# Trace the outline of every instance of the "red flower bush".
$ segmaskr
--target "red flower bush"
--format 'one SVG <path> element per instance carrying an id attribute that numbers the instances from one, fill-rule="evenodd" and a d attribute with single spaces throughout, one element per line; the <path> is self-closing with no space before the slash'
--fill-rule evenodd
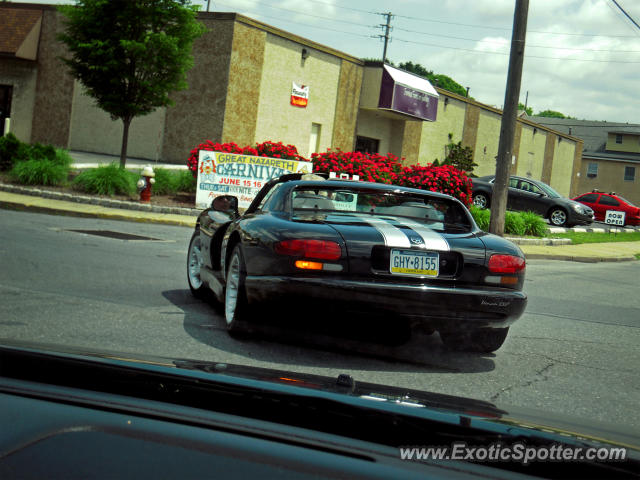
<path id="1" fill-rule="evenodd" d="M 403 165 L 399 162 L 397 157 L 390 153 L 385 156 L 382 156 L 376 153 L 346 152 L 339 150 L 333 151 L 329 150 L 324 153 L 312 153 L 313 171 L 317 173 L 327 173 L 332 172 L 343 173 L 347 173 L 351 175 L 359 175 L 361 180 L 389 184 L 397 184 Z"/>
<path id="2" fill-rule="evenodd" d="M 447 194 L 456 197 L 467 206 L 471 205 L 472 197 L 472 182 L 465 172 L 450 165 L 436 166 L 428 165 L 426 166 L 414 165 L 408 167 L 404 167 L 398 183 L 399 185 L 426 190 L 435 191 Z"/>
<path id="3" fill-rule="evenodd" d="M 361 180 L 402 186 L 445 193 L 457 198 L 467 206 L 471 205 L 472 195 L 472 182 L 465 172 L 450 165 L 434 166 L 430 164 L 425 166 L 417 165 L 403 166 L 399 158 L 390 153 L 385 156 L 375 153 L 347 152 L 329 149 L 326 153 L 312 153 L 313 172 L 326 173 L 333 172 L 359 176 Z M 203 150 L 304 161 L 309 161 L 300 155 L 295 146 L 267 141 L 253 146 L 240 147 L 234 143 L 214 143 L 206 140 L 191 151 L 187 163 L 194 176 L 197 176 L 199 150 Z"/>

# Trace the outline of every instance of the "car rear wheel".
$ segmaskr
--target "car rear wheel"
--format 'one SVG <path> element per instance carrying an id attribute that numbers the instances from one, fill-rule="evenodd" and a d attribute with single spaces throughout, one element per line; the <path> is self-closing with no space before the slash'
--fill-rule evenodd
<path id="1" fill-rule="evenodd" d="M 239 243 L 234 249 L 229 260 L 226 279 L 225 300 L 225 319 L 228 332 L 233 335 L 238 335 L 247 332 L 247 322 L 246 317 L 248 308 L 245 288 L 246 270 L 244 259 Z"/>
<path id="2" fill-rule="evenodd" d="M 499 349 L 503 344 L 506 339 L 509 329 L 509 327 L 496 329 L 488 328 L 479 329 L 468 332 L 440 332 L 441 339 L 446 346 L 453 350 L 486 353 L 490 353 Z"/>
<path id="3" fill-rule="evenodd" d="M 201 247 L 200 233 L 198 228 L 196 229 L 192 236 L 189 244 L 187 260 L 187 277 L 190 290 L 194 297 L 199 298 L 204 298 L 206 291 L 206 287 L 203 282 L 200 275 L 201 269 L 204 263 Z"/>
<path id="4" fill-rule="evenodd" d="M 567 221 L 567 215 L 565 211 L 561 208 L 556 208 L 550 211 L 549 220 L 552 225 L 560 227 L 566 225 Z"/>
<path id="5" fill-rule="evenodd" d="M 487 195 L 483 193 L 476 193 L 473 197 L 473 204 L 478 207 L 481 208 L 487 208 L 489 205 L 489 200 Z"/>

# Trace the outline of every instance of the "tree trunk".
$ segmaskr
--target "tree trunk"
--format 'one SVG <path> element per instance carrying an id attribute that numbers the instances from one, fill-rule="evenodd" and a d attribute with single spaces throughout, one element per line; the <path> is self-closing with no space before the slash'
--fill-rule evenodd
<path id="1" fill-rule="evenodd" d="M 124 169 L 126 166 L 127 149 L 128 143 L 129 127 L 131 122 L 131 118 L 123 118 L 123 133 L 121 150 L 120 159 L 120 168 Z"/>

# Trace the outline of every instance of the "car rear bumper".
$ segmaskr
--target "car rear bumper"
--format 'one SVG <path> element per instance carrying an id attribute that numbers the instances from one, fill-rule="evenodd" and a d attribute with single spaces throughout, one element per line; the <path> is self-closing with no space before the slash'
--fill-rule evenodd
<path id="1" fill-rule="evenodd" d="M 275 308 L 281 312 L 285 309 L 296 312 L 303 319 L 308 313 L 333 314 L 344 312 L 404 317 L 410 319 L 413 324 L 419 324 L 438 330 L 456 330 L 470 328 L 491 327 L 495 328 L 508 326 L 519 318 L 525 310 L 527 298 L 524 292 L 504 289 L 482 289 L 417 285 L 315 277 L 291 277 L 249 276 L 246 280 L 248 302 Z"/>

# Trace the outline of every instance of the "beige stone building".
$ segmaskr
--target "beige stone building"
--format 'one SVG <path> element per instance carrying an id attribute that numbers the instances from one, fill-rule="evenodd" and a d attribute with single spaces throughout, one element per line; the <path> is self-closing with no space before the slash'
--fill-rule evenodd
<path id="1" fill-rule="evenodd" d="M 478 175 L 494 173 L 502 111 L 432 86 L 424 79 L 386 65 L 365 62 L 350 55 L 234 13 L 201 13 L 198 18 L 209 30 L 194 45 L 194 66 L 188 75 L 189 89 L 172 95 L 175 105 L 133 120 L 130 131 L 128 156 L 179 163 L 185 162 L 192 148 L 205 140 L 233 142 L 244 145 L 271 140 L 295 145 L 303 156 L 330 148 L 394 153 L 408 163 L 428 163 L 445 157 L 447 144 L 460 141 L 473 150 Z M 40 141 L 76 150 L 119 155 L 123 125 L 95 107 L 91 98 L 85 94 L 82 85 L 69 76 L 58 58 L 64 51 L 55 34 L 62 29 L 61 17 L 53 7 L 36 4 L 8 4 L 0 6 L 0 32 L 12 31 L 10 38 L 0 33 L 0 95 L 6 93 L 11 131 L 24 141 Z M 543 180 L 565 195 L 577 194 L 577 176 L 581 169 L 582 140 L 519 118 L 512 167 L 513 173 Z M 303 103 L 292 100 L 297 95 L 305 96 Z"/>

